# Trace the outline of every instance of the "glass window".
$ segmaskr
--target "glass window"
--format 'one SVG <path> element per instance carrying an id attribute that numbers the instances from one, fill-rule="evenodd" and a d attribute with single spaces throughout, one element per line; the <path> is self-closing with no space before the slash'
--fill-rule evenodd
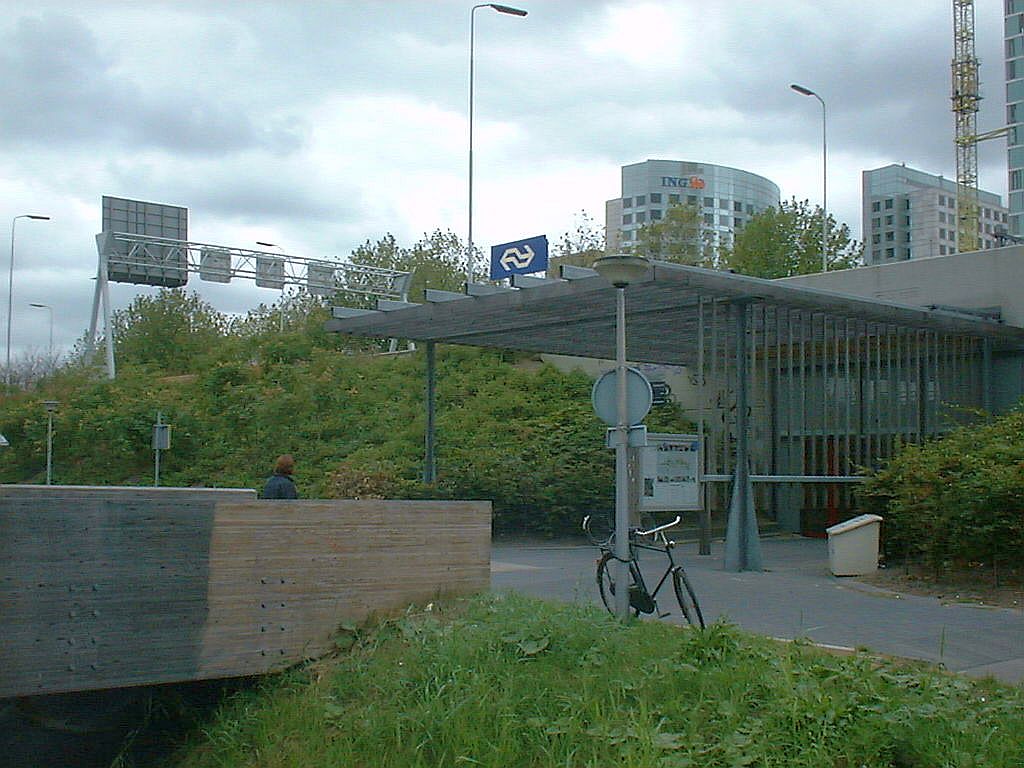
<path id="1" fill-rule="evenodd" d="M 714 207 L 714 199 L 711 197 L 703 197 L 703 203 L 704 207 Z"/>
<path id="2" fill-rule="evenodd" d="M 912 252 L 910 248 L 906 248 L 905 250 L 904 248 L 904 257 L 907 261 L 908 260 L 912 258 Z"/>
<path id="3" fill-rule="evenodd" d="M 714 215 L 706 212 L 703 216 L 703 221 L 705 225 L 712 226 L 714 225 Z"/>
<path id="4" fill-rule="evenodd" d="M 890 231 L 885 233 L 885 240 L 891 242 L 895 241 L 895 233 L 892 231 Z"/>
<path id="5" fill-rule="evenodd" d="M 625 225 L 632 223 L 633 216 L 630 212 L 630 214 L 624 214 L 622 218 L 622 223 Z"/>
<path id="6" fill-rule="evenodd" d="M 662 202 L 662 193 L 651 193 L 649 197 L 650 197 L 650 202 L 653 204 Z"/>
<path id="7" fill-rule="evenodd" d="M 894 257 L 894 248 L 888 248 L 886 249 L 885 250 L 885 254 L 886 258 L 891 259 Z"/>
<path id="8" fill-rule="evenodd" d="M 948 231 L 944 228 L 940 228 L 939 231 L 939 239 L 945 240 L 946 238 L 946 233 Z"/>
<path id="9" fill-rule="evenodd" d="M 880 244 L 880 234 L 876 233 L 872 235 L 872 244 L 876 245 Z"/>
<path id="10" fill-rule="evenodd" d="M 881 208 L 881 206 L 880 201 L 875 201 L 873 202 L 872 203 L 872 212 L 880 212 Z"/>
<path id="11" fill-rule="evenodd" d="M 635 219 L 636 223 L 642 223 L 646 221 L 646 213 L 641 211 L 637 211 L 635 215 Z"/>
<path id="12" fill-rule="evenodd" d="M 744 220 L 740 217 L 734 217 L 734 227 L 739 230 L 744 224 Z"/>
<path id="13" fill-rule="evenodd" d="M 1012 58 L 1021 55 L 1024 51 L 1024 46 L 1022 46 L 1022 38 L 1018 37 L 1013 37 L 1005 41 L 1005 54 L 1006 58 Z"/>
<path id="14" fill-rule="evenodd" d="M 730 206 L 730 201 L 723 199 L 719 199 L 719 208 L 723 209 L 728 210 Z"/>
<path id="15" fill-rule="evenodd" d="M 1007 109 L 1007 123 L 1013 124 L 1014 123 L 1024 122 L 1024 120 L 1020 120 L 1020 109 L 1021 105 L 1018 102 L 1013 104 L 1008 104 Z"/>
<path id="16" fill-rule="evenodd" d="M 1008 15 L 1020 12 L 1024 12 L 1024 0 L 1006 0 L 1005 7 L 1005 14 Z"/>
<path id="17" fill-rule="evenodd" d="M 940 223 L 945 223 L 946 221 L 946 213 L 943 211 L 939 211 L 938 214 L 938 219 Z"/>
<path id="18" fill-rule="evenodd" d="M 670 205 L 674 205 L 679 204 L 681 199 L 679 194 L 668 194 L 668 201 Z"/>
<path id="19" fill-rule="evenodd" d="M 885 216 L 885 225 L 888 226 L 892 226 L 894 223 L 894 219 L 893 215 L 889 215 Z"/>
<path id="20" fill-rule="evenodd" d="M 946 200 L 945 196 L 940 194 L 939 196 L 938 194 L 938 205 L 944 207 L 946 204 Z"/>
<path id="21" fill-rule="evenodd" d="M 630 197 L 626 197 L 628 198 L 623 198 L 623 203 L 622 203 L 624 208 L 628 208 L 632 207 L 632 198 Z"/>
<path id="22" fill-rule="evenodd" d="M 989 219 L 991 219 L 991 209 L 985 208 L 984 211 L 984 218 Z"/>
<path id="23" fill-rule="evenodd" d="M 719 224 L 725 226 L 729 226 L 731 221 L 730 217 L 725 215 L 719 215 Z"/>
<path id="24" fill-rule="evenodd" d="M 911 218 L 910 216 L 906 216 L 903 218 L 903 222 L 904 226 L 910 227 L 911 225 Z"/>
<path id="25" fill-rule="evenodd" d="M 1001 221 L 1004 223 L 1008 222 L 1007 221 L 1007 213 L 1003 212 L 1001 216 Z"/>
<path id="26" fill-rule="evenodd" d="M 881 251 L 879 250 L 873 250 L 872 253 L 872 259 L 875 263 L 876 262 L 880 261 L 881 257 Z"/>
<path id="27" fill-rule="evenodd" d="M 1011 59 L 1006 62 L 1006 80 L 1014 80 L 1024 76 L 1024 62 L 1019 59 Z"/>
<path id="28" fill-rule="evenodd" d="M 749 216 L 754 214 L 754 207 L 753 205 L 748 203 L 745 207 L 746 212 Z"/>
<path id="29" fill-rule="evenodd" d="M 695 195 L 687 195 L 687 204 L 693 206 L 698 206 L 698 197 Z"/>
<path id="30" fill-rule="evenodd" d="M 1012 37 L 1020 34 L 1024 29 L 1024 24 L 1022 24 L 1022 15 L 1007 15 L 1005 18 L 1004 37 Z"/>
<path id="31" fill-rule="evenodd" d="M 662 218 L 662 211 L 657 209 L 652 209 L 650 212 L 650 217 L 652 221 L 661 220 Z"/>
<path id="32" fill-rule="evenodd" d="M 894 200 L 890 198 L 891 199 L 886 199 L 884 202 L 884 207 L 887 211 L 893 208 Z"/>
<path id="33" fill-rule="evenodd" d="M 904 210 L 910 210 L 912 206 L 912 203 L 910 199 L 904 199 Z"/>
<path id="34" fill-rule="evenodd" d="M 1020 146 L 1009 149 L 1008 157 L 1009 168 L 1020 168 L 1024 167 L 1024 146 Z"/>
<path id="35" fill-rule="evenodd" d="M 987 234 L 991 234 L 992 233 L 992 229 L 991 224 L 986 223 L 984 226 L 984 230 Z"/>
<path id="36" fill-rule="evenodd" d="M 642 195 L 638 195 L 636 198 L 636 206 L 644 206 L 646 203 L 646 196 Z"/>
<path id="37" fill-rule="evenodd" d="M 947 253 L 947 249 L 945 245 L 939 245 L 939 254 L 942 255 L 946 255 Z"/>
<path id="38" fill-rule="evenodd" d="M 872 228 L 876 228 L 874 229 L 880 228 L 881 224 L 881 219 L 880 217 L 876 217 L 872 219 Z"/>
<path id="39" fill-rule="evenodd" d="M 735 212 L 743 213 L 742 212 L 743 208 L 743 204 L 739 201 L 735 201 L 733 205 L 733 208 Z"/>
<path id="40" fill-rule="evenodd" d="M 1015 81 L 1007 84 L 1006 91 L 1007 94 L 1006 99 L 1007 103 L 1024 101 L 1024 81 Z"/>

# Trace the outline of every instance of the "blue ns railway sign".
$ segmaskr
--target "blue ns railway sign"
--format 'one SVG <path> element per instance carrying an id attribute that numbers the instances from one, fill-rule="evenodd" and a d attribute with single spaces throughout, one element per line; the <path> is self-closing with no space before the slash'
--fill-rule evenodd
<path id="1" fill-rule="evenodd" d="M 514 274 L 528 274 L 546 270 L 548 266 L 548 241 L 546 235 L 543 235 L 491 247 L 490 279 L 497 280 L 509 277 Z"/>

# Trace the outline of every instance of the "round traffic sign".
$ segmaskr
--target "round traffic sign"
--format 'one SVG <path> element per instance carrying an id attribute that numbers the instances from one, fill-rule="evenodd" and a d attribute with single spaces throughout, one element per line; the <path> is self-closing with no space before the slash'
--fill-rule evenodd
<path id="1" fill-rule="evenodd" d="M 649 411 L 652 404 L 653 396 L 651 385 L 644 375 L 636 368 L 626 367 L 627 415 L 628 426 L 636 426 L 642 421 Z M 618 380 L 617 369 L 612 369 L 601 375 L 594 384 L 592 391 L 592 402 L 596 415 L 609 426 L 617 426 L 618 422 L 617 406 L 618 400 L 617 384 Z"/>

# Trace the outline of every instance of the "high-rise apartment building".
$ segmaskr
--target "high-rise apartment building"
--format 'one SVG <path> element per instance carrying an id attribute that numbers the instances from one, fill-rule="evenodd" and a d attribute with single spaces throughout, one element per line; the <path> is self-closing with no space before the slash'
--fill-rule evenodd
<path id="1" fill-rule="evenodd" d="M 1008 169 L 1009 213 L 1008 232 L 1016 237 L 1024 236 L 1024 0 L 1005 0 L 1006 115 L 1006 124 L 1009 128 L 1008 137 Z"/>
<path id="2" fill-rule="evenodd" d="M 606 239 L 608 252 L 614 253 L 628 248 L 636 242 L 638 230 L 646 224 L 660 221 L 669 207 L 676 205 L 690 205 L 699 209 L 702 217 L 702 230 L 715 245 L 728 241 L 755 214 L 780 204 L 779 187 L 766 178 L 746 171 L 712 164 L 683 161 L 648 160 L 643 162 L 625 166 L 621 169 L 621 197 L 606 202 Z"/>
<path id="3" fill-rule="evenodd" d="M 956 253 L 956 202 L 957 186 L 956 181 L 894 164 L 862 172 L 862 221 L 865 246 L 865 262 L 870 265 Z M 979 190 L 979 238 L 983 249 L 999 246 L 997 231 L 1006 229 L 1008 214 L 999 195 Z"/>

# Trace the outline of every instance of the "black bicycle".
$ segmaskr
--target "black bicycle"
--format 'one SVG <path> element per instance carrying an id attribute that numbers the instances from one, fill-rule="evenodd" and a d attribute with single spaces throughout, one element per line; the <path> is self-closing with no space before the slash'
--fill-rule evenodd
<path id="1" fill-rule="evenodd" d="M 646 530 L 635 528 L 629 529 L 629 556 L 627 561 L 629 576 L 629 605 L 635 616 L 642 614 L 656 614 L 661 618 L 668 616 L 668 612 L 659 612 L 656 597 L 671 575 L 674 592 L 683 615 L 690 624 L 704 628 L 705 624 L 697 598 L 682 565 L 676 562 L 674 556 L 675 542 L 665 536 L 665 531 L 680 523 L 681 518 L 677 516 L 672 522 Z M 618 559 L 614 552 L 614 530 L 604 539 L 596 538 L 590 529 L 591 515 L 583 518 L 582 527 L 591 542 L 601 550 L 601 556 L 597 561 L 596 578 L 602 601 L 608 611 L 614 613 L 616 587 L 613 563 Z M 668 565 L 654 589 L 649 591 L 640 568 L 639 555 L 640 550 L 662 553 L 668 558 Z M 644 541 L 649 536 L 651 544 Z"/>

